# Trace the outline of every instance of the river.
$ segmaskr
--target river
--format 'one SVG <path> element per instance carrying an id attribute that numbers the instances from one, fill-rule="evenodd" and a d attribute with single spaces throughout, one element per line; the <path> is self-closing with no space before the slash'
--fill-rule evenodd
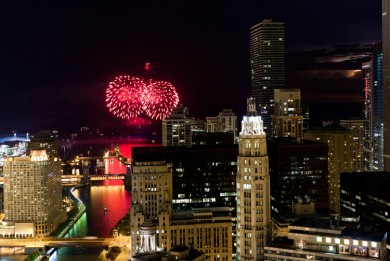
<path id="1" fill-rule="evenodd" d="M 88 186 L 81 187 L 75 190 L 74 193 L 86 206 L 86 211 L 78 221 L 64 237 L 82 237 L 87 236 L 108 237 L 110 232 L 118 222 L 118 221 L 124 217 L 129 210 L 131 199 L 131 194 L 125 187 L 122 180 L 109 180 L 105 181 L 100 181 Z M 72 248 L 61 248 L 52 255 L 49 260 L 52 261 L 75 261 L 96 260 L 101 250 L 102 249 Z M 104 212 L 104 207 L 107 207 L 108 211 Z"/>

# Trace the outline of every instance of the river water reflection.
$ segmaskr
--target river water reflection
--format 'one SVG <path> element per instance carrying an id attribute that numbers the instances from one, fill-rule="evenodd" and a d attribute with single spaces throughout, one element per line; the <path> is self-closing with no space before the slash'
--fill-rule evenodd
<path id="1" fill-rule="evenodd" d="M 86 212 L 65 236 L 66 237 L 82 237 L 87 236 L 108 237 L 110 232 L 118 222 L 118 221 L 124 217 L 129 210 L 131 199 L 131 194 L 125 187 L 122 180 L 107 180 L 93 183 L 91 185 L 81 187 L 75 190 L 74 193 L 86 206 Z M 101 250 L 97 249 L 69 248 L 61 248 L 56 253 L 51 256 L 50 261 L 64 261 L 93 260 L 95 261 Z M 108 208 L 106 214 L 104 208 Z"/>

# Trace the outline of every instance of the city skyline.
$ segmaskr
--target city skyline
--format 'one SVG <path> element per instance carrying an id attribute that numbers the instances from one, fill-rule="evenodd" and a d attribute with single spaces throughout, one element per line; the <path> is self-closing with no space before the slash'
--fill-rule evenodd
<path id="1" fill-rule="evenodd" d="M 361 86 L 359 76 L 360 61 L 368 52 L 370 44 L 381 39 L 381 3 L 361 0 L 352 4 L 333 1 L 322 4 L 305 1 L 298 3 L 285 3 L 281 1 L 273 3 L 239 2 L 161 3 L 155 0 L 147 4 L 118 1 L 114 3 L 79 3 L 75 1 L 64 3 L 28 3 L 24 5 L 6 4 L 3 27 L 4 39 L 0 45 L 3 52 L 3 58 L 0 63 L 3 94 L 2 110 L 6 124 L 2 125 L 1 133 L 13 130 L 24 131 L 66 127 L 73 128 L 85 125 L 96 126 L 104 121 L 106 126 L 114 126 L 121 122 L 109 113 L 104 103 L 106 87 L 109 81 L 119 74 L 145 75 L 144 65 L 148 60 L 152 65 L 149 76 L 172 82 L 178 91 L 181 103 L 190 108 L 190 115 L 196 117 L 214 116 L 224 108 L 232 108 L 240 118 L 245 111 L 245 100 L 250 94 L 249 43 L 249 31 L 252 26 L 266 18 L 284 22 L 286 29 L 286 88 L 301 88 L 302 102 L 336 101 L 357 101 L 361 95 Z M 221 90 L 234 95 L 221 95 Z"/>

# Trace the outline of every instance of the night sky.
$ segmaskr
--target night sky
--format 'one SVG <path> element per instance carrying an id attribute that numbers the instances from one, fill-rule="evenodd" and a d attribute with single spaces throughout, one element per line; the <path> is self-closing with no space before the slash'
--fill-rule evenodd
<path id="1" fill-rule="evenodd" d="M 321 104 L 332 102 L 358 102 L 361 96 L 360 68 L 361 62 L 367 59 L 371 44 L 381 40 L 381 0 L 273 1 L 219 1 L 144 1 L 65 1 L 7 1 L 1 4 L 0 79 L 2 100 L 0 134 L 16 131 L 21 132 L 32 132 L 43 129 L 77 130 L 82 126 L 109 128 L 122 122 L 109 113 L 105 105 L 105 90 L 109 81 L 119 74 L 144 75 L 143 67 L 146 61 L 152 62 L 152 69 L 149 73 L 153 78 L 170 81 L 176 88 L 182 103 L 190 108 L 190 116 L 197 118 L 217 115 L 223 108 L 232 108 L 241 117 L 246 108 L 246 100 L 250 92 L 249 47 L 249 28 L 266 18 L 285 22 L 286 32 L 286 88 L 300 88 L 303 102 L 321 108 Z M 342 106 L 344 113 L 350 111 Z"/>

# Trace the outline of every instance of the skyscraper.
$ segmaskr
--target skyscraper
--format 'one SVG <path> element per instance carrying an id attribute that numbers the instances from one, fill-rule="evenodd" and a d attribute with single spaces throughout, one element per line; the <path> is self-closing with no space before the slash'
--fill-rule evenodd
<path id="1" fill-rule="evenodd" d="M 331 123 L 333 124 L 317 129 L 309 129 L 305 134 L 306 139 L 318 141 L 328 144 L 328 181 L 329 203 L 329 208 L 333 210 L 337 213 L 340 213 L 340 173 L 345 172 L 351 172 L 353 164 L 353 144 L 352 131 L 342 126 L 338 123 Z"/>
<path id="2" fill-rule="evenodd" d="M 384 160 L 384 171 L 390 171 L 390 30 L 390 0 L 382 0 L 382 38 L 383 60 L 383 91 L 384 125 L 384 150 L 383 154 Z"/>
<path id="3" fill-rule="evenodd" d="M 364 169 L 367 171 L 383 171 L 383 102 L 382 65 L 382 60 L 383 58 L 381 44 L 373 44 L 372 60 L 362 63 L 363 97 L 363 109 L 364 131 Z"/>
<path id="4" fill-rule="evenodd" d="M 252 98 L 248 100 L 248 115 L 243 118 L 241 125 L 241 131 L 239 135 L 239 150 L 237 162 L 237 183 L 236 187 L 237 199 L 237 238 L 236 242 L 237 254 L 237 260 L 263 260 L 264 252 L 264 248 L 271 239 L 271 227 L 270 184 L 269 167 L 267 151 L 266 135 L 263 128 L 263 122 L 260 115 L 258 117 L 255 107 L 255 103 Z"/>
<path id="5" fill-rule="evenodd" d="M 274 89 L 281 89 L 285 87 L 285 71 L 284 66 L 285 44 L 285 39 L 284 22 L 274 22 L 270 19 L 266 19 L 250 28 L 250 58 L 251 80 L 251 96 L 255 98 L 257 106 L 256 110 L 261 113 L 264 124 L 264 129 L 268 136 L 271 134 L 271 115 L 273 115 L 273 109 Z"/>
<path id="6" fill-rule="evenodd" d="M 48 235 L 55 230 L 58 225 L 66 219 L 66 215 L 65 211 L 62 207 L 61 165 L 60 158 L 52 157 L 44 150 L 31 150 L 30 155 L 21 157 L 6 157 L 4 161 L 4 208 L 5 220 L 15 222 L 20 222 L 35 223 L 35 231 L 36 235 Z"/>

